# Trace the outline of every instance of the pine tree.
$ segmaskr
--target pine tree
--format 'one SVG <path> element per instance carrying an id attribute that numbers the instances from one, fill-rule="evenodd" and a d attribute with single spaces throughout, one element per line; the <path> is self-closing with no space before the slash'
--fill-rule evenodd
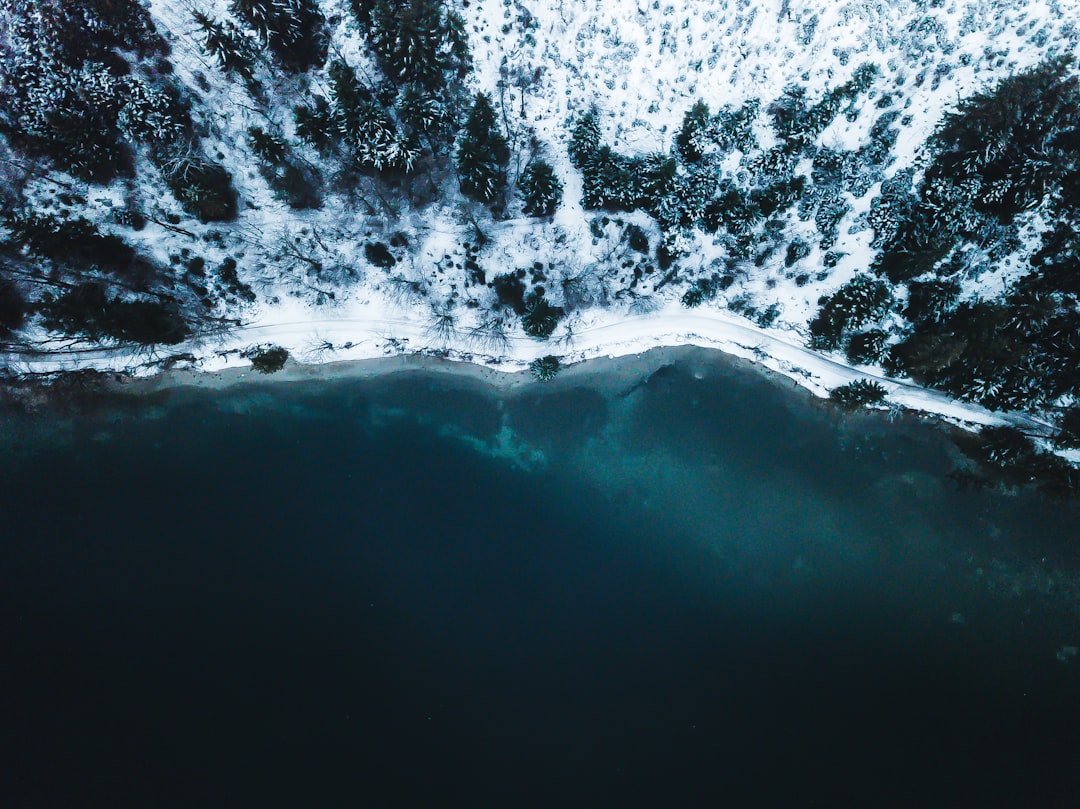
<path id="1" fill-rule="evenodd" d="M 687 162 L 696 162 L 701 160 L 708 146 L 709 139 L 708 135 L 712 117 L 708 106 L 703 100 L 698 100 L 692 108 L 685 114 L 682 126 L 676 138 L 676 146 L 682 159 Z"/>
<path id="2" fill-rule="evenodd" d="M 609 146 L 601 146 L 592 155 L 582 169 L 583 175 L 583 203 L 586 208 L 603 208 L 611 210 L 633 210 L 639 197 L 638 183 L 635 174 L 635 168 L 626 158 L 616 153 Z"/>
<path id="3" fill-rule="evenodd" d="M 253 81 L 257 52 L 253 42 L 241 31 L 231 24 L 217 22 L 201 12 L 195 11 L 193 16 L 204 34 L 206 51 L 211 56 L 217 59 L 222 68 L 239 76 L 246 82 Z"/>
<path id="4" fill-rule="evenodd" d="M 303 140 L 322 152 L 329 151 L 333 143 L 335 135 L 340 131 L 335 120 L 334 114 L 327 100 L 321 96 L 316 96 L 312 105 L 296 105 L 293 111 L 297 135 Z"/>
<path id="5" fill-rule="evenodd" d="M 384 75 L 398 85 L 416 84 L 430 92 L 439 92 L 447 86 L 447 71 L 463 78 L 469 67 L 469 55 L 463 20 L 458 15 L 446 9 L 441 0 L 352 0 L 353 12 L 368 35 L 368 45 Z"/>
<path id="6" fill-rule="evenodd" d="M 253 29 L 272 52 L 280 64 L 291 72 L 302 73 L 319 66 L 325 61 L 328 45 L 324 29 L 325 21 L 316 0 L 232 0 L 231 11 Z"/>
<path id="7" fill-rule="evenodd" d="M 478 92 L 468 118 L 459 144 L 457 164 L 461 190 L 466 196 L 489 205 L 504 192 L 506 185 L 505 171 L 510 155 L 506 139 L 498 130 L 495 114 L 488 96 Z"/>
<path id="8" fill-rule="evenodd" d="M 600 147 L 602 136 L 599 125 L 597 112 L 594 107 L 581 116 L 575 124 L 572 130 L 568 149 L 571 162 L 579 170 L 584 168 Z"/>
<path id="9" fill-rule="evenodd" d="M 528 165 L 519 178 L 518 184 L 525 201 L 524 212 L 529 215 L 538 216 L 551 216 L 562 200 L 563 185 L 550 164 L 542 160 L 535 160 Z"/>

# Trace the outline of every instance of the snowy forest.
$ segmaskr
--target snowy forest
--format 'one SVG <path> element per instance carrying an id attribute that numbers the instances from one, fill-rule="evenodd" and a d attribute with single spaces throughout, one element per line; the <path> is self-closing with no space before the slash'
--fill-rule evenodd
<path id="1" fill-rule="evenodd" d="M 628 24 L 604 24 L 603 4 L 475 0 L 0 0 L 0 335 L 8 374 L 16 375 L 20 355 L 84 345 L 182 347 L 240 324 L 250 310 L 293 298 L 330 308 L 363 290 L 427 317 L 435 336 L 464 329 L 493 354 L 514 331 L 548 341 L 580 311 L 602 306 L 641 314 L 672 300 L 689 310 L 720 306 L 765 327 L 789 329 L 815 350 L 997 410 L 1034 413 L 1056 425 L 1051 446 L 1080 449 L 1080 72 L 1072 59 L 1078 34 L 1052 1 L 1041 18 L 1034 7 L 924 0 L 898 4 L 846 3 L 827 21 L 808 4 L 714 2 L 685 6 L 637 3 L 643 40 L 627 40 Z M 1074 468 L 1009 427 L 980 435 L 978 451 L 1022 481 L 1037 475 L 1066 490 L 1080 487 Z M 655 52 L 676 68 L 669 89 L 696 75 L 716 77 L 663 98 L 619 74 Z M 871 383 L 846 392 L 848 403 L 872 403 L 883 396 Z M 766 67 L 790 53 L 791 77 Z M 993 49 L 1012 34 L 1016 53 Z M 775 42 L 752 38 L 776 28 Z"/>

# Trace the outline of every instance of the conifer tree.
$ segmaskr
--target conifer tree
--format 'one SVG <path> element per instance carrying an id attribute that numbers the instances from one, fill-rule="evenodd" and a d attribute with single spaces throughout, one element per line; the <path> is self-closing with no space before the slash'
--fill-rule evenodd
<path id="1" fill-rule="evenodd" d="M 529 215 L 538 216 L 551 216 L 562 200 L 563 185 L 550 164 L 542 160 L 535 160 L 528 165 L 519 178 L 518 184 L 525 201 L 524 212 Z"/>
<path id="2" fill-rule="evenodd" d="M 328 47 L 324 29 L 325 21 L 316 0 L 233 0 L 231 7 L 234 14 L 252 28 L 271 51 L 282 66 L 291 72 L 302 73 L 320 65 L 325 61 Z"/>
<path id="3" fill-rule="evenodd" d="M 594 108 L 582 115 L 575 124 L 572 131 L 568 149 L 571 162 L 577 169 L 583 169 L 600 147 L 602 138 L 598 120 L 598 114 Z"/>
<path id="4" fill-rule="evenodd" d="M 505 171 L 510 155 L 506 139 L 498 130 L 495 114 L 488 96 L 483 93 L 477 93 L 459 144 L 457 164 L 461 190 L 466 196 L 489 205 L 504 192 L 506 185 Z"/>
<path id="5" fill-rule="evenodd" d="M 208 54 L 217 59 L 222 68 L 239 76 L 246 82 L 252 82 L 257 53 L 254 45 L 244 33 L 231 24 L 217 22 L 198 10 L 193 15 L 196 22 L 202 30 L 205 38 L 205 48 Z"/>

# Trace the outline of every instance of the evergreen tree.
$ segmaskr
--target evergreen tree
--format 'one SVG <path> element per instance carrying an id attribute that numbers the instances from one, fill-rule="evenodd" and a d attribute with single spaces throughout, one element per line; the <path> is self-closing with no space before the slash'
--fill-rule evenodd
<path id="1" fill-rule="evenodd" d="M 319 8 L 317 0 L 232 0 L 231 11 L 254 30 L 284 68 L 292 72 L 301 73 L 322 65 L 326 58 L 328 44 L 325 33 L 325 20 Z"/>
<path id="2" fill-rule="evenodd" d="M 586 165 L 593 157 L 601 146 L 602 136 L 599 125 L 597 112 L 594 107 L 581 116 L 575 124 L 572 130 L 568 149 L 571 162 L 579 170 L 584 169 Z"/>
<path id="3" fill-rule="evenodd" d="M 199 11 L 194 11 L 194 19 L 202 30 L 205 38 L 205 48 L 208 54 L 218 60 L 222 68 L 239 76 L 246 82 L 252 82 L 254 77 L 254 68 L 257 57 L 257 50 L 253 42 L 241 31 L 231 24 L 218 22 Z"/>
<path id="4" fill-rule="evenodd" d="M 323 96 L 316 96 L 312 105 L 296 105 L 293 110 L 297 134 L 303 140 L 319 150 L 324 152 L 329 150 L 333 144 L 334 138 L 340 131 L 328 101 Z"/>
<path id="5" fill-rule="evenodd" d="M 633 210 L 639 197 L 638 185 L 633 164 L 622 156 L 616 153 L 608 146 L 601 146 L 592 155 L 583 168 L 583 204 L 586 208 L 616 210 Z"/>
<path id="6" fill-rule="evenodd" d="M 692 108 L 685 114 L 682 126 L 676 138 L 676 147 L 682 159 L 687 162 L 696 162 L 701 160 L 704 155 L 709 143 L 709 130 L 712 120 L 709 106 L 699 99 Z"/>
<path id="7" fill-rule="evenodd" d="M 463 76 L 469 66 L 469 56 L 463 21 L 455 13 L 448 11 L 440 0 L 353 0 L 353 11 L 368 35 L 368 45 L 384 75 L 398 85 L 416 84 L 429 92 L 437 93 L 447 86 L 447 72 Z"/>
<path id="8" fill-rule="evenodd" d="M 552 216 L 562 199 L 563 185 L 550 164 L 542 160 L 535 160 L 528 165 L 519 178 L 518 184 L 525 201 L 524 212 L 529 215 L 538 216 Z"/>
<path id="9" fill-rule="evenodd" d="M 509 161 L 510 154 L 506 139 L 499 131 L 494 110 L 491 105 L 490 99 L 485 93 L 477 93 L 458 146 L 457 165 L 462 194 L 488 205 L 497 200 L 506 189 L 506 167 Z"/>
<path id="10" fill-rule="evenodd" d="M 419 148 L 413 143 L 400 136 L 395 122 L 387 110 L 370 90 L 361 84 L 354 70 L 342 60 L 336 60 L 330 67 L 331 90 L 335 104 L 339 127 L 360 166 L 378 171 L 411 170 L 419 154 Z"/>

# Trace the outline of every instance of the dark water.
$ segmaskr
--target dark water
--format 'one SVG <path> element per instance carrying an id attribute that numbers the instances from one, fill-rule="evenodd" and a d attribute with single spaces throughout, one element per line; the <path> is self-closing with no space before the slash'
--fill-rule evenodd
<path id="1" fill-rule="evenodd" d="M 668 368 L 657 359 L 589 366 L 544 385 L 502 394 L 447 374 L 410 373 L 361 382 L 280 384 L 215 394 L 187 392 L 56 422 L 48 438 L 27 438 L 42 425 L 8 421 L 0 486 L 0 627 L 2 635 L 0 806 L 739 806 L 1072 807 L 1080 805 L 1080 663 L 1067 648 L 1080 643 L 1077 508 L 1032 498 L 956 491 L 944 477 L 954 460 L 942 432 L 907 420 L 841 417 L 757 375 L 703 352 L 686 351 Z"/>

